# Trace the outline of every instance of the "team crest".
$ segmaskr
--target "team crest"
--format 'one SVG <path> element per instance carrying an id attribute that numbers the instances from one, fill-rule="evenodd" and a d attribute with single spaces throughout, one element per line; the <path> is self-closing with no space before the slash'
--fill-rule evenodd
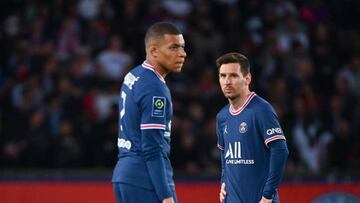
<path id="1" fill-rule="evenodd" d="M 247 131 L 248 127 L 248 125 L 244 122 L 242 122 L 239 127 L 239 132 L 241 133 L 245 133 Z"/>

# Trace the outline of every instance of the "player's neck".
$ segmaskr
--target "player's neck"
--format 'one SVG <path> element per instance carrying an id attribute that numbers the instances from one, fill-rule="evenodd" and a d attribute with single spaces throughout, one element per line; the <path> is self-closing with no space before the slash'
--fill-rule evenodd
<path id="1" fill-rule="evenodd" d="M 168 71 L 157 63 L 153 62 L 152 60 L 146 59 L 146 63 L 151 64 L 149 65 L 153 66 L 154 70 L 165 79 L 165 78 L 168 73 Z"/>
<path id="2" fill-rule="evenodd" d="M 159 65 L 155 66 L 156 71 L 165 79 L 166 75 L 169 73 L 168 70 Z"/>
<path id="3" fill-rule="evenodd" d="M 229 102 L 232 110 L 235 111 L 242 107 L 248 98 L 251 93 L 250 90 L 248 90 L 243 94 L 242 94 L 235 98 L 231 99 L 229 99 Z"/>

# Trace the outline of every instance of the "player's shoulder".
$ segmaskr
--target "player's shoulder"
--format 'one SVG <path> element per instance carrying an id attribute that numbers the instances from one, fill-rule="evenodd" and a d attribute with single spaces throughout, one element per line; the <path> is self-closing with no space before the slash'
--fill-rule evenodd
<path id="1" fill-rule="evenodd" d="M 142 78 L 144 82 L 145 81 L 149 81 L 154 80 L 156 79 L 156 75 L 150 70 L 145 68 L 141 65 L 139 65 L 135 67 L 129 72 L 137 76 Z"/>
<path id="2" fill-rule="evenodd" d="M 251 107 L 256 111 L 262 111 L 260 112 L 267 111 L 273 111 L 273 107 L 272 106 L 267 100 L 262 97 L 258 95 L 255 95 L 252 100 L 251 103 L 252 104 Z"/>
<path id="3" fill-rule="evenodd" d="M 217 120 L 221 120 L 226 119 L 227 115 L 228 117 L 229 111 L 229 104 L 226 105 L 217 113 L 216 118 Z"/>
<path id="4" fill-rule="evenodd" d="M 151 88 L 160 88 L 160 89 L 164 87 L 164 83 L 156 74 L 153 70 L 150 70 L 144 67 L 142 66 L 144 65 L 139 65 L 135 67 L 126 75 L 124 80 L 128 79 L 126 78 L 128 77 L 132 78 L 132 80 L 136 79 L 137 83 L 137 87 L 138 86 L 143 90 Z"/>

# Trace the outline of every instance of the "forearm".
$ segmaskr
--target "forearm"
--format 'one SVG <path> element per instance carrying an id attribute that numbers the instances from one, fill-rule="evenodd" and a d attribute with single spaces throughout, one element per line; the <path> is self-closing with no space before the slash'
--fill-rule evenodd
<path id="1" fill-rule="evenodd" d="M 225 163 L 224 154 L 224 150 L 219 147 L 220 151 L 221 163 L 221 183 L 224 183 L 225 181 Z"/>
<path id="2" fill-rule="evenodd" d="M 166 169 L 164 159 L 162 153 L 162 144 L 161 137 L 163 132 L 160 130 L 147 130 L 143 132 L 143 152 L 150 178 L 154 187 L 156 193 L 160 200 L 171 197 L 172 196 L 170 188 L 168 182 L 166 173 Z"/>
<path id="3" fill-rule="evenodd" d="M 224 150 L 221 150 L 221 186 L 220 190 L 219 197 L 220 202 L 224 202 L 222 201 L 224 200 L 226 195 L 226 191 L 225 186 L 226 188 L 225 181 L 225 163 L 224 154 Z"/>
<path id="4" fill-rule="evenodd" d="M 263 192 L 263 196 L 268 199 L 272 199 L 276 189 L 277 189 L 280 183 L 284 173 L 285 168 L 288 155 L 289 154 L 288 149 L 286 145 L 286 141 L 284 140 L 277 140 L 270 143 L 270 161 L 269 172 Z"/>
<path id="5" fill-rule="evenodd" d="M 164 160 L 161 156 L 161 154 L 157 157 L 150 160 L 146 161 L 146 163 L 150 177 L 151 180 L 154 186 L 156 193 L 160 200 L 171 197 L 172 196 L 168 183 L 166 175 Z"/>

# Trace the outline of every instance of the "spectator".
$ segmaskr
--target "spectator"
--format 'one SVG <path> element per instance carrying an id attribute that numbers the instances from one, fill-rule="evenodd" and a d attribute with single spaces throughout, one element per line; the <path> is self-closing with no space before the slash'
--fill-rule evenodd
<path id="1" fill-rule="evenodd" d="M 116 81 L 120 79 L 123 75 L 129 68 L 132 64 L 132 57 L 124 50 L 122 37 L 115 35 L 111 37 L 110 38 L 109 43 L 106 49 L 107 50 L 102 51 L 98 56 L 97 61 L 100 64 L 102 72 L 105 78 Z"/>
<path id="2" fill-rule="evenodd" d="M 323 169 L 329 174 L 342 174 L 350 170 L 359 175 L 360 166 L 352 164 L 352 170 L 346 165 L 336 165 L 340 158 L 360 164 L 358 140 L 360 130 L 359 61 L 360 40 L 356 24 L 355 11 L 358 6 L 335 1 L 329 3 L 322 0 L 314 2 L 296 2 L 285 0 L 240 2 L 235 0 L 198 1 L 176 0 L 169 1 L 159 0 L 154 1 L 130 0 L 119 1 L 87 0 L 65 1 L 52 1 L 13 1 L 1 7 L 0 64 L 0 168 L 61 167 L 44 157 L 35 157 L 41 152 L 53 157 L 51 145 L 62 146 L 74 154 L 75 159 L 62 162 L 62 166 L 83 167 L 110 167 L 116 155 L 113 150 L 114 122 L 119 86 L 125 71 L 135 63 L 141 63 L 144 57 L 143 41 L 144 29 L 156 21 L 165 20 L 172 21 L 182 29 L 186 42 L 187 59 L 181 74 L 173 75 L 167 83 L 172 92 L 175 117 L 173 121 L 174 153 L 175 171 L 198 176 L 201 172 L 212 174 L 219 165 L 217 154 L 213 153 L 214 123 L 212 119 L 221 106 L 226 103 L 217 84 L 217 73 L 213 63 L 217 57 L 226 51 L 240 51 L 248 55 L 252 62 L 253 89 L 270 101 L 276 110 L 287 137 L 290 151 L 288 172 L 297 176 L 305 173 L 316 174 Z M 347 147 L 345 143 L 335 147 L 333 142 L 344 139 L 347 128 L 352 130 L 348 136 L 355 146 Z M 333 156 L 334 150 L 351 151 L 351 155 L 340 157 Z M 35 142 L 43 137 L 45 142 L 43 146 Z M 30 147 L 36 149 L 33 154 L 27 154 Z M 61 136 L 65 131 L 75 136 Z M 72 165 L 76 158 L 80 163 Z M 34 164 L 26 162 L 35 159 Z M 191 163 L 184 159 L 185 154 Z"/>

